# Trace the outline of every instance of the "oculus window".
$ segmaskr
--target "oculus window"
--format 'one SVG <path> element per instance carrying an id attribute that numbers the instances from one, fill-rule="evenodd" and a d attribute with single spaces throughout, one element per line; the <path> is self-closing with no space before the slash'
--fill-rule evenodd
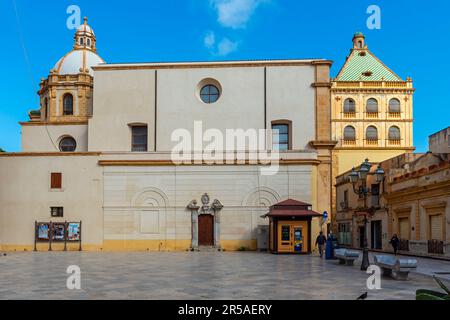
<path id="1" fill-rule="evenodd" d="M 206 84 L 208 85 L 203 86 L 200 91 L 200 97 L 203 102 L 208 104 L 216 102 L 219 98 L 220 96 L 220 92 L 218 88 L 214 85 L 210 84 Z"/>
<path id="2" fill-rule="evenodd" d="M 60 151 L 65 152 L 74 152 L 76 149 L 76 142 L 74 138 L 70 137 L 65 137 L 63 138 L 62 138 L 59 144 L 59 147 Z"/>

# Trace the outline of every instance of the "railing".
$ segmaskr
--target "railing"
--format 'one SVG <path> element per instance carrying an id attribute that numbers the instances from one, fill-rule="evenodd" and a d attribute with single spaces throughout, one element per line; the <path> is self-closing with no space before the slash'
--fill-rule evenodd
<path id="1" fill-rule="evenodd" d="M 379 142 L 378 139 L 366 139 L 365 141 L 365 145 L 370 146 L 378 146 Z"/>
<path id="2" fill-rule="evenodd" d="M 371 118 L 369 119 L 377 118 L 379 117 L 379 113 L 377 112 L 366 112 L 365 114 L 366 118 Z"/>
<path id="3" fill-rule="evenodd" d="M 444 254 L 444 243 L 443 241 L 435 240 L 428 240 L 428 253 L 435 254 Z"/>
<path id="4" fill-rule="evenodd" d="M 372 88 L 412 88 L 412 82 L 396 81 L 346 81 L 342 82 L 335 82 L 335 87 L 351 87 Z"/>
<path id="5" fill-rule="evenodd" d="M 401 144 L 401 139 L 388 139 L 386 140 L 388 145 L 391 146 L 400 146 Z"/>
<path id="6" fill-rule="evenodd" d="M 356 116 L 356 112 L 343 112 L 343 117 L 346 118 L 355 118 Z"/>
<path id="7" fill-rule="evenodd" d="M 133 152 L 147 152 L 147 145 L 134 145 L 133 144 L 131 152 L 132 151 Z"/>
<path id="8" fill-rule="evenodd" d="M 402 251 L 409 251 L 409 240 L 404 240 L 400 239 L 399 243 L 399 247 L 398 249 Z"/>
<path id="9" fill-rule="evenodd" d="M 350 140 L 346 139 L 343 139 L 342 142 L 343 145 L 356 145 L 356 140 L 354 139 Z"/>
<path id="10" fill-rule="evenodd" d="M 393 118 L 400 118 L 401 116 L 401 112 L 388 112 L 388 117 Z"/>

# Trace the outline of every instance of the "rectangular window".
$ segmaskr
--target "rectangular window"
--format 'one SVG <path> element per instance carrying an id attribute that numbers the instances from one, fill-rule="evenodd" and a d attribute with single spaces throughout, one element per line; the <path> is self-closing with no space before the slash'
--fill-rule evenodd
<path id="1" fill-rule="evenodd" d="M 281 241 L 290 241 L 290 225 L 282 225 L 281 230 Z"/>
<path id="2" fill-rule="evenodd" d="M 51 207 L 51 217 L 63 217 L 63 207 Z"/>
<path id="3" fill-rule="evenodd" d="M 344 193 L 343 208 L 343 209 L 347 209 L 348 207 L 348 190 L 345 190 Z"/>
<path id="4" fill-rule="evenodd" d="M 51 173 L 51 189 L 61 189 L 62 187 L 62 173 Z"/>
<path id="5" fill-rule="evenodd" d="M 339 244 L 344 245 L 351 245 L 352 241 L 352 236 L 350 230 L 350 223 L 339 223 L 338 226 L 338 240 Z"/>
<path id="6" fill-rule="evenodd" d="M 144 126 L 132 126 L 132 151 L 135 152 L 146 152 L 148 147 L 147 148 L 148 133 L 147 126 L 142 125 Z"/>
<path id="7" fill-rule="evenodd" d="M 372 192 L 372 206 L 377 207 L 379 206 L 380 202 L 380 185 L 378 184 L 372 184 L 371 188 Z"/>
<path id="8" fill-rule="evenodd" d="M 290 137 L 289 126 L 288 124 L 272 124 L 272 132 L 273 130 L 272 137 L 272 149 L 275 150 L 281 151 L 285 151 L 290 149 L 290 145 L 289 141 Z M 277 134 L 278 131 L 278 136 Z"/>

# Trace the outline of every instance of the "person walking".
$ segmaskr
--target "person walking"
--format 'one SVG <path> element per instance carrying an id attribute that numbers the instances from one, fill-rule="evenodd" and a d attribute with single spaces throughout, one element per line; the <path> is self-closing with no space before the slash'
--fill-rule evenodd
<path id="1" fill-rule="evenodd" d="M 324 247 L 326 243 L 326 237 L 324 236 L 322 231 L 320 231 L 320 232 L 316 239 L 315 245 L 318 246 L 319 250 L 320 258 L 324 257 L 323 256 Z"/>
<path id="2" fill-rule="evenodd" d="M 397 255 L 398 248 L 400 240 L 399 239 L 397 235 L 398 234 L 394 234 L 390 241 L 389 241 L 391 244 L 393 248 L 395 256 L 396 255 Z"/>

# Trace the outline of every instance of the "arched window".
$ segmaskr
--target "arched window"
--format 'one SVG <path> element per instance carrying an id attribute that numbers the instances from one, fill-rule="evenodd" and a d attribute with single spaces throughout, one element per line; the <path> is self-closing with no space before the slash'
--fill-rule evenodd
<path id="1" fill-rule="evenodd" d="M 392 141 L 396 141 L 401 139 L 400 130 L 397 126 L 391 126 L 389 129 L 388 135 L 388 139 Z"/>
<path id="2" fill-rule="evenodd" d="M 352 126 L 346 126 L 344 129 L 344 140 L 347 140 L 352 141 L 356 140 L 356 131 L 354 127 Z"/>
<path id="3" fill-rule="evenodd" d="M 80 38 L 79 41 L 80 45 L 84 45 L 84 38 Z"/>
<path id="4" fill-rule="evenodd" d="M 65 152 L 74 152 L 76 148 L 76 142 L 74 138 L 67 136 L 69 137 L 65 137 L 60 140 L 59 147 L 60 151 Z"/>
<path id="5" fill-rule="evenodd" d="M 344 113 L 354 113 L 355 111 L 355 101 L 353 99 L 349 98 L 344 101 Z"/>
<path id="6" fill-rule="evenodd" d="M 372 98 L 371 98 L 367 100 L 366 108 L 366 112 L 369 113 L 378 113 L 378 101 L 376 99 Z"/>
<path id="7" fill-rule="evenodd" d="M 91 46 L 91 41 L 89 37 L 87 40 L 87 46 Z"/>
<path id="8" fill-rule="evenodd" d="M 400 101 L 398 99 L 394 98 L 389 101 L 389 110 L 388 108 L 389 113 L 400 113 Z"/>
<path id="9" fill-rule="evenodd" d="M 368 126 L 366 130 L 366 139 L 371 141 L 378 140 L 378 131 L 376 127 L 374 126 Z"/>
<path id="10" fill-rule="evenodd" d="M 73 96 L 70 94 L 65 94 L 63 98 L 63 115 L 73 115 Z"/>

